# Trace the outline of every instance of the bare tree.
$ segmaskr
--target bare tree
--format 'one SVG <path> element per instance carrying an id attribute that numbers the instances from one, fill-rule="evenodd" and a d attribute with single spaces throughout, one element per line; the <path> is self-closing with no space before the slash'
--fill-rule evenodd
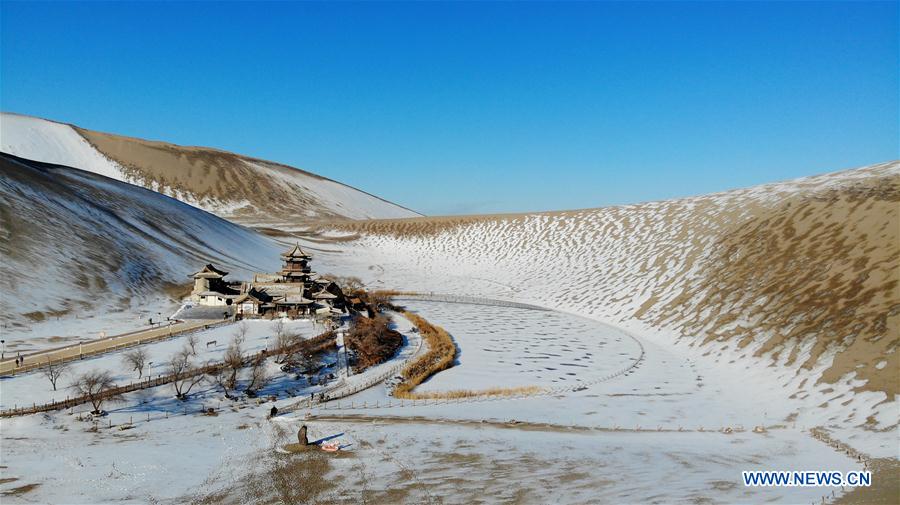
<path id="1" fill-rule="evenodd" d="M 273 352 L 276 356 L 280 356 L 286 348 L 287 344 L 286 340 L 288 336 L 285 330 L 285 325 L 283 319 L 276 319 L 273 324 L 273 328 L 275 344 Z M 283 362 L 283 357 L 276 358 L 277 363 Z"/>
<path id="2" fill-rule="evenodd" d="M 253 362 L 250 369 L 249 377 L 249 381 L 245 389 L 246 394 L 252 397 L 256 396 L 257 392 L 265 386 L 271 379 L 271 378 L 266 369 L 266 361 L 264 357 L 258 357 Z"/>
<path id="3" fill-rule="evenodd" d="M 297 351 L 299 347 L 298 345 L 303 339 L 298 333 L 286 331 L 282 328 L 276 333 L 274 353 L 277 357 L 277 363 L 284 363 L 292 360 L 293 356 Z"/>
<path id="4" fill-rule="evenodd" d="M 285 324 L 283 319 L 279 318 L 274 321 L 273 326 L 273 331 L 277 340 L 281 336 L 285 333 Z"/>
<path id="5" fill-rule="evenodd" d="M 185 400 L 193 387 L 203 381 L 204 376 L 194 365 L 191 360 L 192 353 L 189 348 L 185 347 L 171 358 L 169 362 L 169 371 L 176 394 L 176 399 Z"/>
<path id="6" fill-rule="evenodd" d="M 238 345 L 242 345 L 246 338 L 247 333 L 248 329 L 246 322 L 241 322 L 237 327 L 234 333 L 233 338 L 233 342 L 237 342 Z"/>
<path id="7" fill-rule="evenodd" d="M 353 294 L 361 292 L 365 289 L 364 284 L 360 278 L 352 276 L 323 275 L 323 277 L 333 281 L 340 286 L 343 292 Z"/>
<path id="8" fill-rule="evenodd" d="M 196 346 L 198 345 L 198 336 L 194 333 L 190 333 L 187 337 L 186 343 L 192 355 L 196 356 L 197 354 Z"/>
<path id="9" fill-rule="evenodd" d="M 234 383 L 231 379 L 231 369 L 226 365 L 213 368 L 211 372 L 209 372 L 209 376 L 214 385 L 218 386 L 223 392 L 226 399 L 234 399 L 230 392 L 234 389 Z"/>
<path id="10" fill-rule="evenodd" d="M 127 366 L 133 367 L 131 369 L 139 374 L 139 379 L 142 378 L 143 371 L 146 365 L 147 360 L 149 356 L 148 351 L 144 347 L 140 347 L 123 354 L 123 360 Z"/>
<path id="11" fill-rule="evenodd" d="M 225 352 L 224 359 L 224 365 L 225 377 L 224 386 L 230 389 L 236 389 L 237 383 L 237 375 L 244 365 L 244 356 L 241 344 L 242 339 L 236 335 L 232 340 Z"/>
<path id="12" fill-rule="evenodd" d="M 113 393 L 115 387 L 112 376 L 109 372 L 105 371 L 92 370 L 77 377 L 71 387 L 79 396 L 87 396 L 92 404 L 93 408 L 92 413 L 97 414 L 101 412 L 101 406 L 104 401 L 114 401 L 120 399 L 122 395 Z"/>
<path id="13" fill-rule="evenodd" d="M 47 367 L 42 370 L 43 375 L 48 378 L 52 386 L 54 392 L 57 390 L 57 382 L 60 377 L 68 371 L 68 365 L 64 363 L 60 363 L 54 364 L 48 356 L 48 362 Z"/>

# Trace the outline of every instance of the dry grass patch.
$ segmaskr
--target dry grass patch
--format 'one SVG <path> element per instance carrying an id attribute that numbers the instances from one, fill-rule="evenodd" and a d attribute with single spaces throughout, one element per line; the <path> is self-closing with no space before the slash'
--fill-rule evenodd
<path id="1" fill-rule="evenodd" d="M 194 504 L 209 504 L 234 505 L 246 503 L 275 504 L 321 504 L 342 502 L 337 491 L 341 481 L 328 476 L 332 472 L 331 455 L 315 450 L 291 454 L 276 454 L 249 464 L 247 474 L 223 490 L 191 497 L 190 502 Z"/>
<path id="2" fill-rule="evenodd" d="M 402 373 L 405 380 L 394 389 L 394 397 L 409 399 L 415 399 L 419 398 L 412 390 L 434 374 L 452 367 L 457 355 L 457 349 L 449 333 L 441 327 L 433 325 L 419 315 L 404 311 L 403 315 L 413 322 L 429 347 L 429 351 L 405 367 Z"/>
<path id="3" fill-rule="evenodd" d="M 404 398 L 413 399 L 458 399 L 489 396 L 508 396 L 531 395 L 542 393 L 544 389 L 537 386 L 521 386 L 519 387 L 510 387 L 506 388 L 500 387 L 491 388 L 480 390 L 458 390 L 440 391 L 417 393 L 410 393 Z"/>
<path id="4" fill-rule="evenodd" d="M 275 492 L 276 500 L 282 503 L 319 503 L 322 496 L 336 487 L 337 483 L 333 480 L 326 477 L 331 469 L 331 463 L 328 455 L 314 451 L 307 457 L 299 460 L 291 457 L 281 458 L 270 467 L 269 476 Z"/>
<path id="5" fill-rule="evenodd" d="M 41 485 L 38 483 L 29 484 L 13 488 L 9 490 L 1 492 L 3 496 L 19 496 L 31 492 Z"/>

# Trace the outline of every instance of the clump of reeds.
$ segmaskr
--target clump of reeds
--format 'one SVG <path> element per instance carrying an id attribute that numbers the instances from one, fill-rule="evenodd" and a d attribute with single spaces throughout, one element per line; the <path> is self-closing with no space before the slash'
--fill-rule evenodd
<path id="1" fill-rule="evenodd" d="M 419 330 L 429 349 L 426 353 L 405 367 L 402 373 L 405 380 L 394 389 L 394 397 L 412 399 L 416 396 L 412 393 L 413 389 L 431 376 L 453 366 L 457 353 L 457 349 L 449 333 L 441 327 L 433 325 L 420 316 L 404 311 L 405 316 L 411 320 Z"/>
<path id="2" fill-rule="evenodd" d="M 508 387 L 508 388 L 497 387 L 480 390 L 461 390 L 439 391 L 419 393 L 409 393 L 402 398 L 419 400 L 422 399 L 457 399 L 490 396 L 505 396 L 532 395 L 544 392 L 541 387 L 533 386 Z"/>
<path id="3" fill-rule="evenodd" d="M 403 344 L 403 338 L 400 333 L 390 328 L 390 317 L 380 314 L 374 318 L 356 317 L 352 321 L 350 330 L 344 337 L 344 344 L 356 355 L 356 364 L 355 369 L 357 373 L 370 367 L 386 361 L 395 355 L 397 351 Z"/>

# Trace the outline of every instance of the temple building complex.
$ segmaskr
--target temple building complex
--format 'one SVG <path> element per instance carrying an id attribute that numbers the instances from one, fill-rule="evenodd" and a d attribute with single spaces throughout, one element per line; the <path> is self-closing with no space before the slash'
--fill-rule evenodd
<path id="1" fill-rule="evenodd" d="M 330 317 L 344 315 L 348 309 L 343 292 L 336 283 L 313 272 L 310 266 L 311 256 L 297 244 L 281 255 L 283 265 L 281 270 L 274 274 L 256 274 L 252 282 L 228 282 L 223 279 L 228 274 L 210 264 L 190 276 L 194 279 L 194 286 L 190 299 L 199 306 L 227 307 L 236 318 L 275 317 L 301 318 L 306 317 Z"/>

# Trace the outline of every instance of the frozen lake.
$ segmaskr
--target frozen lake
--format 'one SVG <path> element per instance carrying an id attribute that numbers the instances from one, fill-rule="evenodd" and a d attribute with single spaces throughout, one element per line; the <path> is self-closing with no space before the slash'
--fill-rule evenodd
<path id="1" fill-rule="evenodd" d="M 457 365 L 436 375 L 418 387 L 418 391 L 442 391 L 460 389 L 483 389 L 493 387 L 537 386 L 548 389 L 594 383 L 635 363 L 641 355 L 641 346 L 625 332 L 599 322 L 560 312 L 460 303 L 447 303 L 418 300 L 403 300 L 402 304 L 434 324 L 441 326 L 450 333 L 459 349 Z"/>

